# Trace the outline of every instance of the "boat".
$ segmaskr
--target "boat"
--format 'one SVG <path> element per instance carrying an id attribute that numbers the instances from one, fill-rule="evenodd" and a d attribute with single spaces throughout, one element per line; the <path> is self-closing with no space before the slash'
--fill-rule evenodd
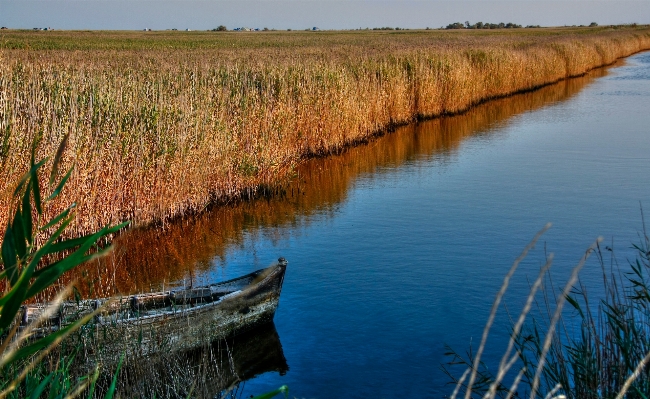
<path id="1" fill-rule="evenodd" d="M 281 257 L 274 265 L 231 280 L 199 287 L 185 288 L 161 292 L 140 294 L 122 298 L 110 298 L 64 302 L 55 314 L 44 323 L 40 319 L 48 304 L 25 305 L 21 324 L 25 326 L 37 320 L 42 325 L 33 331 L 34 336 L 42 336 L 61 328 L 88 314 L 95 313 L 93 320 L 81 329 L 78 335 L 83 342 L 86 358 L 112 363 L 123 354 L 130 356 L 147 356 L 157 352 L 187 350 L 218 340 L 238 335 L 255 327 L 272 321 L 277 308 L 288 261 Z"/>

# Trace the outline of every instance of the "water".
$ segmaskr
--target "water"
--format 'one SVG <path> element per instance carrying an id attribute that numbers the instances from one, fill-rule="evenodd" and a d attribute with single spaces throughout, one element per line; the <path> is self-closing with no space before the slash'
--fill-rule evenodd
<path id="1" fill-rule="evenodd" d="M 95 292 L 105 292 L 115 285 L 122 292 L 142 291 L 185 280 L 214 281 L 243 274 L 267 265 L 281 255 L 290 262 L 275 323 L 289 370 L 284 375 L 273 371 L 253 378 L 238 388 L 243 398 L 288 384 L 292 396 L 310 398 L 342 398 L 443 397 L 453 390 L 438 366 L 446 360 L 444 343 L 462 352 L 478 342 L 495 295 L 509 266 L 537 231 L 550 221 L 554 225 L 522 265 L 504 301 L 515 310 L 528 294 L 528 278 L 536 275 L 548 252 L 555 253 L 554 280 L 560 283 L 598 235 L 614 248 L 621 265 L 634 254 L 629 248 L 641 228 L 640 203 L 649 208 L 650 126 L 650 53 L 641 53 L 613 67 L 532 92 L 484 104 L 466 114 L 409 125 L 338 156 L 306 163 L 283 195 L 213 210 L 203 216 L 175 223 L 164 231 L 137 231 L 121 238 L 112 259 L 95 266 Z M 507 335 L 508 317 L 500 312 L 485 358 L 493 364 Z M 599 265 L 591 260 L 581 274 L 584 283 L 597 288 L 600 277 Z"/>

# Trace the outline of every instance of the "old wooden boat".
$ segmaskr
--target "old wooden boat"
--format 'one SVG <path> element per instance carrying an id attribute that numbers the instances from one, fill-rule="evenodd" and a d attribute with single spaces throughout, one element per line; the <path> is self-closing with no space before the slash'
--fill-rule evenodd
<path id="1" fill-rule="evenodd" d="M 123 353 L 130 355 L 148 355 L 161 351 L 187 350 L 210 342 L 239 334 L 259 325 L 272 321 L 277 308 L 288 261 L 281 257 L 276 264 L 235 279 L 200 287 L 172 290 L 164 292 L 141 294 L 119 299 L 98 299 L 63 303 L 54 316 L 49 318 L 46 324 L 35 331 L 35 335 L 42 335 L 66 325 L 92 312 L 96 312 L 92 322 L 83 328 L 80 338 L 83 342 L 87 357 L 104 361 L 114 360 Z M 25 306 L 22 323 L 26 325 L 38 319 L 46 307 L 45 303 Z"/>

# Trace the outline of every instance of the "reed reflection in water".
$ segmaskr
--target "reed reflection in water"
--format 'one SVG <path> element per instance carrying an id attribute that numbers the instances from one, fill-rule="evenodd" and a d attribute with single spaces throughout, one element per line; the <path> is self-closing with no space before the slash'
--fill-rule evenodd
<path id="1" fill-rule="evenodd" d="M 401 127 L 392 132 L 333 156 L 305 161 L 296 171 L 294 178 L 283 186 L 266 189 L 259 198 L 241 203 L 216 207 L 199 215 L 176 221 L 161 228 L 145 228 L 128 231 L 115 240 L 115 249 L 109 256 L 79 269 L 70 279 L 81 281 L 79 288 L 83 295 L 99 297 L 159 290 L 170 284 L 182 284 L 200 275 L 205 275 L 215 264 L 225 266 L 228 248 L 242 244 L 245 236 L 277 240 L 286 239 L 308 223 L 311 215 L 333 213 L 337 205 L 345 201 L 348 190 L 359 177 L 381 173 L 382 168 L 398 166 L 417 159 L 432 158 L 443 164 L 453 158 L 465 138 L 485 135 L 488 139 L 495 131 L 494 127 L 507 122 L 511 117 L 569 99 L 595 79 L 607 75 L 607 68 L 592 71 L 582 77 L 567 80 L 530 92 L 490 101 L 475 107 L 464 114 L 439 118 Z"/>

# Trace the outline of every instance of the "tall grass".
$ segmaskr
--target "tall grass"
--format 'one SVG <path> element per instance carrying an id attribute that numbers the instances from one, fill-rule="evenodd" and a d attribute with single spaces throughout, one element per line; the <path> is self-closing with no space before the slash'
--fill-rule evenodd
<path id="1" fill-rule="evenodd" d="M 557 331 L 550 339 L 546 355 L 541 349 L 539 332 L 547 329 L 549 320 L 545 318 L 536 320 L 524 333 L 517 337 L 516 344 L 525 368 L 524 381 L 530 382 L 534 381 L 531 371 L 545 359 L 539 378 L 540 392 L 547 392 L 555 386 L 559 386 L 558 392 L 569 398 L 647 398 L 650 392 L 650 300 L 650 238 L 644 230 L 638 243 L 633 245 L 637 255 L 627 271 L 623 271 L 616 262 L 611 248 L 598 246 L 594 252 L 601 264 L 604 298 L 600 301 L 588 295 L 587 287 L 578 283 L 565 297 L 573 311 L 575 319 L 559 321 Z M 612 256 L 608 263 L 603 252 Z"/>
<path id="2" fill-rule="evenodd" d="M 619 266 L 611 248 L 602 246 L 600 238 L 591 246 L 575 268 L 563 289 L 555 296 L 555 288 L 543 291 L 543 282 L 552 262 L 552 256 L 548 258 L 535 281 L 531 284 L 531 291 L 520 314 L 513 322 L 510 340 L 495 373 L 480 360 L 501 299 L 518 264 L 537 240 L 539 235 L 515 262 L 497 295 L 478 350 L 462 355 L 450 348 L 447 354 L 451 356 L 451 361 L 443 368 L 457 386 L 451 397 L 480 398 L 511 397 L 588 399 L 593 398 L 647 398 L 650 394 L 650 272 L 650 239 L 644 227 L 639 243 L 633 245 L 637 256 L 626 269 Z M 599 300 L 589 296 L 587 289 L 578 279 L 578 273 L 590 255 L 595 255 L 601 267 L 604 296 Z M 460 378 L 452 369 L 458 365 L 466 367 Z M 527 317 L 536 304 L 537 311 L 527 323 Z M 545 293 L 541 302 L 536 298 L 538 291 Z M 604 252 L 611 256 L 608 263 Z M 571 312 L 564 308 L 568 304 Z"/>
<path id="3" fill-rule="evenodd" d="M 164 223 L 174 217 L 202 210 L 208 203 L 223 202 L 255 193 L 259 186 L 275 184 L 289 176 L 302 158 L 333 152 L 394 125 L 420 118 L 460 112 L 482 101 L 534 88 L 579 74 L 650 47 L 650 28 L 629 27 L 620 29 L 554 30 L 531 30 L 521 33 L 376 32 L 315 34 L 311 33 L 215 34 L 162 34 L 145 37 L 143 33 L 113 33 L 39 32 L 9 32 L 0 37 L 0 192 L 10 189 L 15 178 L 26 170 L 32 141 L 38 142 L 38 154 L 49 154 L 66 133 L 72 150 L 63 158 L 64 166 L 75 165 L 74 178 L 61 196 L 58 212 L 64 205 L 75 200 L 79 216 L 72 231 L 81 234 L 118 221 L 132 220 L 138 225 L 154 222 Z M 1 199 L 0 222 L 8 219 L 6 200 Z"/>

